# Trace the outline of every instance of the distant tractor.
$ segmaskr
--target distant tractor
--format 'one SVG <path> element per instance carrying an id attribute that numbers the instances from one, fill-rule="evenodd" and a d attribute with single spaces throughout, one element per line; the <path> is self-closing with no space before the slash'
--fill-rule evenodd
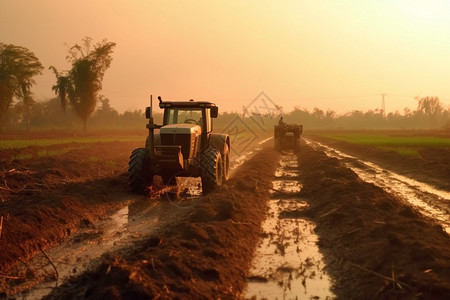
<path id="1" fill-rule="evenodd" d="M 299 151 L 300 145 L 300 137 L 302 133 L 303 129 L 303 125 L 289 124 L 284 123 L 281 118 L 279 125 L 274 125 L 274 146 L 276 150 L 292 149 L 296 152 Z"/>
<path id="2" fill-rule="evenodd" d="M 227 134 L 213 132 L 213 119 L 218 117 L 218 108 L 214 103 L 202 101 L 163 101 L 158 97 L 160 109 L 164 109 L 163 124 L 157 125 L 153 123 L 152 110 L 152 99 L 150 105 L 146 110 L 146 118 L 150 120 L 147 126 L 149 131 L 144 148 L 138 148 L 133 151 L 130 157 L 128 172 L 130 186 L 133 192 L 143 194 L 153 182 L 154 175 L 159 175 L 165 185 L 175 184 L 175 177 L 201 177 L 203 195 L 209 193 L 229 179 L 230 151 L 230 140 Z"/>

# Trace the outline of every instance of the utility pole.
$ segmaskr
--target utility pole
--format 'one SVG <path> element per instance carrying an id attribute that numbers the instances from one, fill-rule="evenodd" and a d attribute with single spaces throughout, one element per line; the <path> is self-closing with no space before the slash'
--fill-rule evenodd
<path id="1" fill-rule="evenodd" d="M 383 116 L 384 117 L 386 116 L 385 109 L 385 96 L 388 94 L 384 93 L 383 93 L 381 94 L 382 98 L 382 108 L 381 108 Z"/>

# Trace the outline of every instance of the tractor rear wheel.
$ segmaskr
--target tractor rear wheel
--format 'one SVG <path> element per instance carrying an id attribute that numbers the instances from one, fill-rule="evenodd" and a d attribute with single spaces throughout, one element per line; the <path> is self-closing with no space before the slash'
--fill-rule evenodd
<path id="1" fill-rule="evenodd" d="M 230 153 L 228 144 L 225 144 L 224 150 L 223 153 L 223 180 L 224 182 L 228 181 L 230 174 L 230 157 L 229 159 Z"/>
<path id="2" fill-rule="evenodd" d="M 136 148 L 132 153 L 130 157 L 128 172 L 128 177 L 130 186 L 133 192 L 139 194 L 144 194 L 148 187 L 152 185 L 153 181 L 153 176 L 151 168 L 150 155 L 148 149 L 144 148 Z"/>
<path id="3" fill-rule="evenodd" d="M 278 137 L 277 136 L 274 140 L 274 149 L 277 151 L 281 151 L 281 139 Z"/>
<path id="4" fill-rule="evenodd" d="M 294 144 L 294 152 L 296 153 L 300 151 L 300 139 L 295 139 Z"/>
<path id="5" fill-rule="evenodd" d="M 213 191 L 217 187 L 222 185 L 223 181 L 223 166 L 221 152 L 214 148 L 209 148 L 204 152 L 201 163 L 202 169 L 201 179 L 202 183 L 202 188 L 203 194 L 207 194 Z"/>

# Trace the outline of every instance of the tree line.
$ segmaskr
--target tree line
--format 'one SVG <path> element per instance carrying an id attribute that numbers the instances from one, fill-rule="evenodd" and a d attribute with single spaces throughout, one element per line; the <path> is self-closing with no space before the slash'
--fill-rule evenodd
<path id="1" fill-rule="evenodd" d="M 272 126 L 278 123 L 279 117 L 283 116 L 285 123 L 291 123 L 302 124 L 306 130 L 313 129 L 345 129 L 349 130 L 368 129 L 380 130 L 399 129 L 435 129 L 450 130 L 450 110 L 444 108 L 437 97 L 425 97 L 418 100 L 417 109 L 413 110 L 407 108 L 401 113 L 397 111 L 385 114 L 380 110 L 369 110 L 364 112 L 357 110 L 342 114 L 338 114 L 331 110 L 324 111 L 318 108 L 309 111 L 305 108 L 297 107 L 292 112 L 284 113 L 280 110 L 265 114 L 254 112 L 219 112 L 219 117 L 215 122 L 216 129 L 221 130 L 232 127 L 229 126 L 235 124 L 259 130 L 272 130 Z M 27 126 L 34 129 L 51 129 L 78 130 L 80 120 L 75 111 L 68 109 L 62 114 L 60 99 L 56 97 L 45 101 L 34 102 L 28 109 L 26 104 L 21 101 L 11 106 L 7 113 L 2 116 L 0 128 L 4 130 L 25 130 Z M 146 120 L 143 109 L 131 110 L 120 113 L 110 105 L 110 99 L 99 94 L 96 108 L 89 120 L 90 129 L 145 129 Z M 162 112 L 155 110 L 154 117 L 156 123 L 160 124 L 162 120 Z M 26 118 L 27 110 L 29 115 L 28 120 Z M 237 118 L 242 122 L 236 123 Z"/>
<path id="2" fill-rule="evenodd" d="M 314 108 L 312 112 L 301 108 L 296 108 L 285 117 L 286 122 L 301 123 L 308 128 L 315 129 L 347 129 L 351 130 L 366 129 L 386 130 L 395 129 L 406 129 L 410 130 L 417 129 L 450 130 L 450 109 L 443 106 L 438 97 L 425 97 L 417 99 L 417 108 L 413 110 L 406 108 L 401 112 L 397 111 L 386 114 L 380 109 L 364 111 L 356 110 L 342 114 L 338 114 L 331 110 L 324 111 L 318 108 Z"/>
<path id="3" fill-rule="evenodd" d="M 450 131 L 450 108 L 445 108 L 438 97 L 424 97 L 422 98 L 417 98 L 417 108 L 413 110 L 405 108 L 402 113 L 398 111 L 387 113 L 379 109 L 364 111 L 356 110 L 342 114 L 339 114 L 332 110 L 323 110 L 316 107 L 311 111 L 305 108 L 297 106 L 290 112 L 283 113 L 283 108 L 279 106 L 276 107 L 268 113 L 263 114 L 257 111 L 249 111 L 244 108 L 242 113 L 230 113 L 220 114 L 216 124 L 221 128 L 227 128 L 238 116 L 242 121 L 242 126 L 257 130 L 272 130 L 272 126 L 279 123 L 277 122 L 282 115 L 285 123 L 302 124 L 305 130 L 382 130 L 443 130 Z"/>

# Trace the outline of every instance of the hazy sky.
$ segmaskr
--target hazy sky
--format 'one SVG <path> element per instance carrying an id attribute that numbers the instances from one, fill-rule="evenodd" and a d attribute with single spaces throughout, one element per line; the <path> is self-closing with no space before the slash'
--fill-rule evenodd
<path id="1" fill-rule="evenodd" d="M 381 108 L 381 94 L 386 93 L 386 111 L 418 107 L 414 97 L 438 96 L 446 107 L 450 104 L 450 1 L 426 0 L 296 0 L 289 1 L 233 0 L 178 1 L 122 0 L 0 0 L 0 41 L 26 47 L 33 51 L 46 67 L 33 90 L 38 100 L 54 97 L 51 87 L 55 82 L 54 74 L 46 68 L 52 64 L 62 71 L 70 68 L 65 59 L 68 47 L 80 42 L 86 36 L 92 37 L 95 42 L 105 39 L 117 43 L 110 69 L 106 72 L 101 93 L 111 100 L 111 105 L 120 111 L 146 107 L 150 94 L 160 95 L 167 100 L 212 100 L 222 109 L 240 111 L 262 91 L 287 111 L 295 107 L 330 109 L 340 112 Z"/>

